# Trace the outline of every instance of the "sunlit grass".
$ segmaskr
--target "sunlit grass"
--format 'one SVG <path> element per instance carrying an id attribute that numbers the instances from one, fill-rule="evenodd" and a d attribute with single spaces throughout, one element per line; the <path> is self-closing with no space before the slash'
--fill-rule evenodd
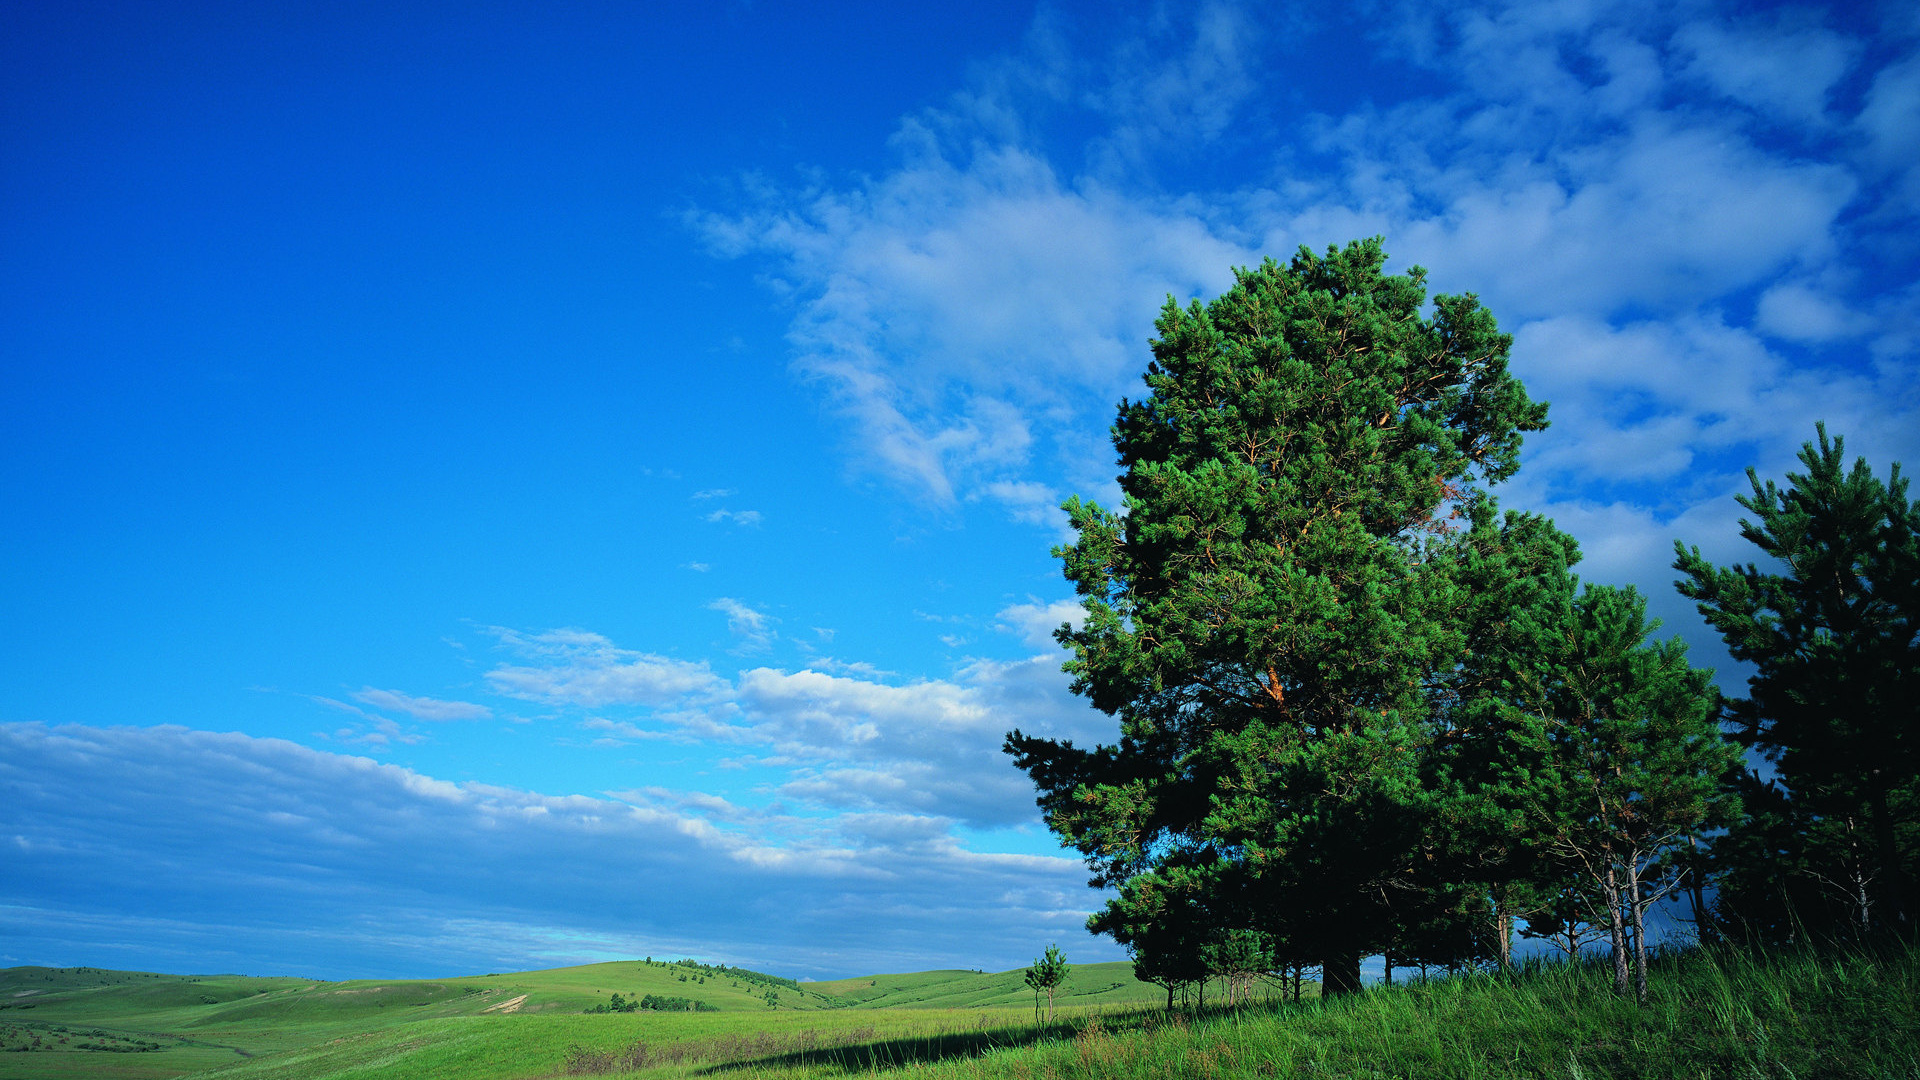
<path id="1" fill-rule="evenodd" d="M 1349 998 L 1183 1014 L 1138 1004 L 1068 1007 L 1053 1024 L 1035 1024 L 1030 1007 L 902 1008 L 615 1014 L 477 1012 L 518 980 L 538 986 L 531 975 L 500 977 L 486 999 L 450 984 L 406 984 L 405 1020 L 368 1001 L 372 994 L 312 997 L 342 984 L 290 985 L 212 1005 L 164 1003 L 181 1016 L 207 1018 L 174 1055 L 31 1053 L 4 1055 L 0 1077 L 159 1076 L 188 1072 L 214 1080 L 504 1080 L 563 1076 L 826 1080 L 857 1075 L 922 1080 L 1213 1077 L 1627 1078 L 1632 1077 L 1905 1077 L 1920 1080 L 1920 957 L 1910 945 L 1870 950 L 1777 953 L 1696 952 L 1659 957 L 1645 1008 L 1613 992 L 1607 967 L 1536 964 L 1510 976 L 1484 975 L 1382 987 Z M 936 992 L 937 979 L 878 976 L 868 990 L 891 997 Z M 239 994 L 253 983 L 143 991 L 153 998 Z M 210 1046 L 239 1034 L 254 1038 L 248 1059 Z M 582 969 L 556 981 L 553 992 L 598 973 Z M 278 1029 L 266 1026 L 275 999 L 285 1006 Z M 585 983 L 569 991 L 581 1002 L 597 996 Z"/>

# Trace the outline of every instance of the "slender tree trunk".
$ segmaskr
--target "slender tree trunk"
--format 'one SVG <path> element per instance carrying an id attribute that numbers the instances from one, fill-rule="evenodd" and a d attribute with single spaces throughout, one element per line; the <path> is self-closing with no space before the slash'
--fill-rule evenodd
<path id="1" fill-rule="evenodd" d="M 1620 896 L 1616 880 L 1616 867 L 1609 858 L 1602 884 L 1603 901 L 1608 907 L 1609 929 L 1612 951 L 1616 991 L 1623 995 L 1629 992 L 1627 949 L 1622 922 Z"/>
<path id="2" fill-rule="evenodd" d="M 1633 931 L 1636 997 L 1639 1004 L 1645 1006 L 1648 999 L 1646 950 L 1645 946 L 1644 911 L 1640 889 L 1640 871 L 1637 851 L 1632 853 L 1627 868 L 1629 898 Z"/>
<path id="3" fill-rule="evenodd" d="M 1325 958 L 1322 963 L 1322 997 L 1331 997 L 1358 992 L 1361 988 L 1360 966 L 1362 958 L 1358 952 L 1350 952 Z"/>
<path id="4" fill-rule="evenodd" d="M 1496 920 L 1496 932 L 1498 940 L 1498 961 L 1502 971 L 1511 971 L 1511 941 L 1512 931 L 1511 924 L 1512 918 L 1511 914 L 1497 909 Z"/>
<path id="5" fill-rule="evenodd" d="M 1384 981 L 1386 985 L 1392 985 L 1393 979 L 1393 962 L 1391 953 L 1387 952 L 1384 956 Z"/>

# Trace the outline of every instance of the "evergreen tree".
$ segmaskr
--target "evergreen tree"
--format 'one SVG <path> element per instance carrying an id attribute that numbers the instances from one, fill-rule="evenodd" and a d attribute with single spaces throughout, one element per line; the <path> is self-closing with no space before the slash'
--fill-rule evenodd
<path id="1" fill-rule="evenodd" d="M 1674 872 L 1676 856 L 1699 831 L 1727 824 L 1738 803 L 1726 791 L 1726 780 L 1738 766 L 1738 749 L 1721 735 L 1711 672 L 1690 667 L 1678 637 L 1650 644 L 1647 640 L 1658 624 L 1646 619 L 1644 599 L 1633 590 L 1589 585 L 1571 608 L 1561 648 L 1552 655 L 1553 677 L 1539 684 L 1531 707 L 1543 721 L 1546 753 L 1533 790 L 1537 799 L 1531 816 L 1553 854 L 1584 871 L 1595 892 L 1612 944 L 1617 988 L 1647 1000 L 1645 913 L 1681 881 Z"/>
<path id="2" fill-rule="evenodd" d="M 1158 320 L 1146 400 L 1122 402 L 1113 435 L 1122 468 L 1123 513 L 1071 498 L 1065 505 L 1079 540 L 1056 550 L 1088 613 L 1081 629 L 1061 629 L 1074 689 L 1121 722 L 1118 742 L 1089 749 L 1010 732 L 1006 748 L 1035 781 L 1048 826 L 1087 857 L 1094 883 L 1122 893 L 1092 925 L 1114 933 L 1142 912 L 1142 886 L 1177 869 L 1242 916 L 1241 925 L 1320 956 L 1325 993 L 1357 990 L 1360 958 L 1392 943 L 1393 895 L 1408 890 L 1435 807 L 1422 770 L 1436 715 L 1434 689 L 1458 668 L 1467 638 L 1456 614 L 1470 607 L 1450 520 L 1517 467 L 1521 433 L 1545 427 L 1545 411 L 1506 370 L 1510 340 L 1473 296 L 1438 296 L 1427 318 L 1423 270 L 1387 276 L 1378 239 L 1237 272 L 1235 286 L 1209 304 L 1167 305 Z"/>
<path id="3" fill-rule="evenodd" d="M 1572 870 L 1548 849 L 1535 788 L 1552 755 L 1549 720 L 1533 707 L 1540 687 L 1554 681 L 1578 584 L 1570 569 L 1581 558 L 1575 540 L 1536 515 L 1509 513 L 1499 519 L 1490 501 L 1473 507 L 1473 525 L 1458 552 L 1469 604 L 1456 614 L 1466 630 L 1468 647 L 1464 660 L 1436 695 L 1440 704 L 1439 729 L 1427 758 L 1439 813 L 1423 864 L 1433 901 L 1422 925 L 1405 929 L 1399 955 L 1450 965 L 1490 958 L 1508 967 L 1515 924 L 1555 904 Z M 1444 939 L 1452 945 L 1428 944 L 1428 938 Z"/>
<path id="4" fill-rule="evenodd" d="M 1799 913 L 1803 919 L 1835 912 L 1837 924 L 1914 931 L 1914 871 L 1920 856 L 1920 642 L 1916 642 L 1916 616 L 1920 614 L 1920 506 L 1906 498 L 1907 482 L 1896 463 L 1883 483 L 1862 458 L 1846 469 L 1843 441 L 1820 427 L 1798 456 L 1806 471 L 1788 474 L 1785 490 L 1748 472 L 1753 494 L 1737 501 L 1755 517 L 1741 520 L 1741 531 L 1781 572 L 1748 564 L 1721 568 L 1676 542 L 1678 587 L 1724 637 L 1732 656 L 1755 666 L 1747 697 L 1732 703 L 1731 717 L 1741 743 L 1761 753 L 1777 772 L 1777 788 L 1754 776 L 1744 781 L 1758 812 L 1716 847 L 1730 867 L 1722 898 L 1754 929 L 1788 916 L 1772 909 L 1784 895 L 1828 894 Z"/>
<path id="5" fill-rule="evenodd" d="M 1042 991 L 1046 996 L 1046 1016 L 1049 1023 L 1053 1019 L 1055 994 L 1066 982 L 1070 970 L 1064 955 L 1055 944 L 1050 944 L 1042 957 L 1036 959 L 1024 974 L 1024 982 L 1036 992 L 1036 1017 L 1039 1010 L 1039 996 Z"/>

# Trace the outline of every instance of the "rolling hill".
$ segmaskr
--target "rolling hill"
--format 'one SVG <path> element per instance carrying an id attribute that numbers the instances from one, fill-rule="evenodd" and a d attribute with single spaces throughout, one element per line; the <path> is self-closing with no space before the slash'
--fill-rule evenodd
<path id="1" fill-rule="evenodd" d="M 233 1066 L 250 1075 L 270 1060 L 352 1058 L 386 1046 L 471 1045 L 478 1054 L 499 1040 L 522 1040 L 535 1031 L 678 1030 L 696 1005 L 722 1029 L 752 1027 L 751 1015 L 887 1010 L 1019 1010 L 1033 1003 L 1019 971 L 993 973 L 959 970 L 877 975 L 809 984 L 742 969 L 678 961 L 621 961 L 536 971 L 443 979 L 326 981 L 293 977 L 187 976 L 90 968 L 19 967 L 0 970 L 0 1080 L 100 1077 L 153 1080 Z M 1161 1000 L 1158 988 L 1134 980 L 1128 963 L 1079 965 L 1057 1003 L 1070 1009 L 1145 1004 Z M 618 1017 L 596 1015 L 617 1003 L 659 1004 Z M 533 1038 L 544 1061 L 560 1052 Z M 872 1023 L 849 1016 L 831 1028 Z M 528 1023 L 534 1017 L 552 1017 L 556 1024 Z"/>

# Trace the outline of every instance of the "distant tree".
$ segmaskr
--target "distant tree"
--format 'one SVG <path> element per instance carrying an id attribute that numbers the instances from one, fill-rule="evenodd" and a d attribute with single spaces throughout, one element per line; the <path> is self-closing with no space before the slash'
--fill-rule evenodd
<path id="1" fill-rule="evenodd" d="M 1568 962 L 1577 960 L 1583 946 L 1609 937 L 1603 907 L 1593 883 L 1580 876 L 1569 876 L 1558 888 L 1545 892 L 1538 903 L 1524 916 L 1521 932 L 1523 936 L 1546 940 L 1564 953 Z"/>
<path id="2" fill-rule="evenodd" d="M 1278 967 L 1270 937 L 1260 931 L 1230 927 L 1215 930 L 1210 939 L 1200 950 L 1206 970 L 1223 981 L 1227 991 L 1229 1007 L 1251 1003 L 1253 986 Z"/>
<path id="3" fill-rule="evenodd" d="M 1177 859 L 1208 866 L 1246 921 L 1220 929 L 1253 929 L 1321 960 L 1324 993 L 1358 990 L 1361 957 L 1391 942 L 1395 897 L 1405 893 L 1436 811 L 1420 765 L 1435 721 L 1434 686 L 1457 667 L 1467 638 L 1456 616 L 1469 603 L 1452 546 L 1453 515 L 1517 469 L 1521 433 L 1545 427 L 1545 411 L 1506 370 L 1510 340 L 1472 295 L 1427 297 L 1424 270 L 1388 276 L 1378 239 L 1237 272 L 1234 287 L 1210 303 L 1162 309 L 1143 401 L 1122 401 L 1113 433 L 1127 506 L 1120 513 L 1074 498 L 1064 504 L 1079 539 L 1056 550 L 1087 611 L 1082 627 L 1060 630 L 1075 691 L 1120 720 L 1118 742 L 1090 749 L 1011 731 L 1005 748 L 1034 780 L 1048 826 L 1085 856 L 1098 886 L 1117 887 Z M 1094 925 L 1136 928 L 1132 913 L 1116 912 Z"/>
<path id="4" fill-rule="evenodd" d="M 1036 959 L 1024 974 L 1025 984 L 1036 991 L 1036 1015 L 1039 1010 L 1039 995 L 1043 990 L 1046 996 L 1046 1017 L 1049 1023 L 1053 1018 L 1055 993 L 1067 980 L 1069 967 L 1064 956 L 1055 944 L 1050 944 L 1042 957 Z"/>
<path id="5" fill-rule="evenodd" d="M 1821 426 L 1797 456 L 1806 472 L 1788 474 L 1785 489 L 1748 471 L 1753 494 L 1737 500 L 1754 517 L 1741 519 L 1741 535 L 1760 549 L 1770 565 L 1714 566 L 1699 551 L 1676 543 L 1678 587 L 1723 636 L 1734 658 L 1754 665 L 1747 698 L 1732 701 L 1731 719 L 1740 741 L 1766 758 L 1776 775 L 1743 779 L 1757 811 L 1714 847 L 1727 871 L 1722 891 L 1723 906 L 1751 930 L 1792 918 L 1777 909 L 1783 896 L 1827 893 L 1798 916 L 1908 933 L 1915 929 L 1914 876 L 1920 857 L 1920 575 L 1920 503 L 1910 502 L 1898 462 L 1882 482 L 1861 458 L 1846 468 L 1844 442 Z"/>

